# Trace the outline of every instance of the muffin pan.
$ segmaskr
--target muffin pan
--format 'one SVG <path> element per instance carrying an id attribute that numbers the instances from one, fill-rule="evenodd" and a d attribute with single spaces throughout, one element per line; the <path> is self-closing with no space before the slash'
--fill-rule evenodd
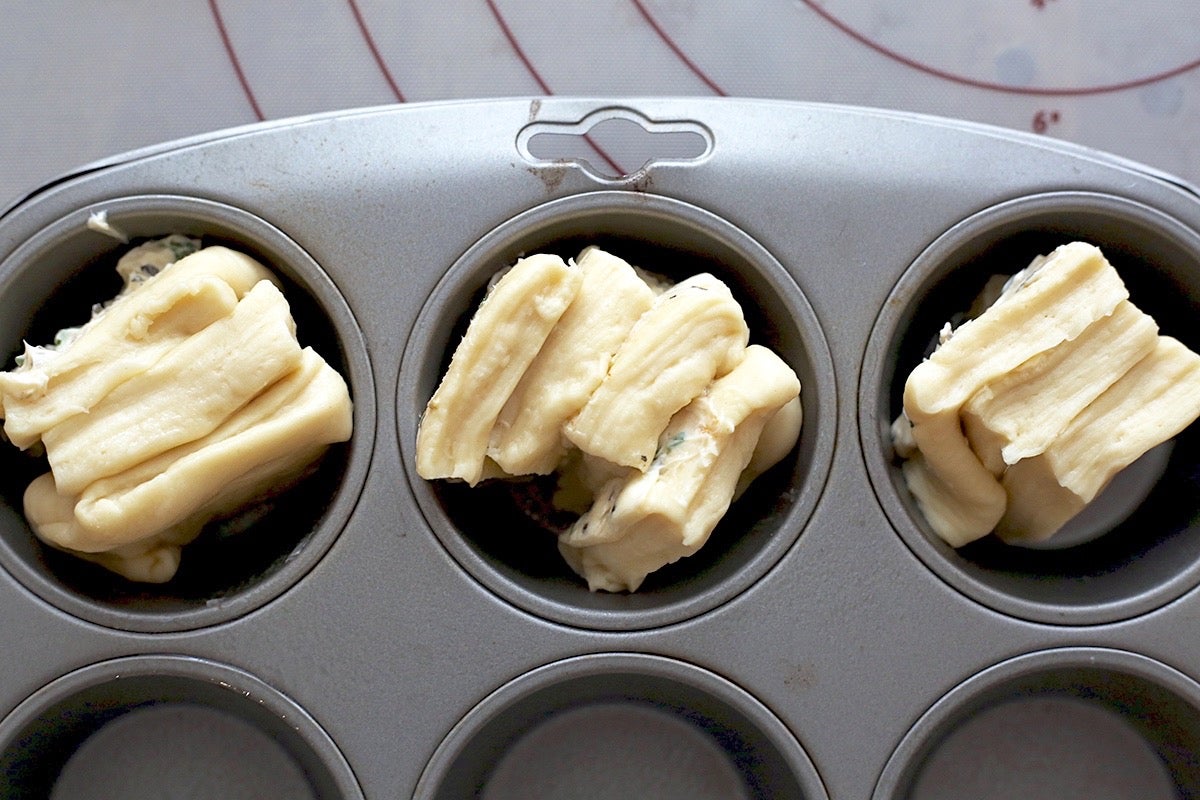
<path id="1" fill-rule="evenodd" d="M 0 795 L 18 797 L 111 795 L 116 780 L 135 797 L 215 791 L 231 796 L 351 798 L 600 797 L 618 790 L 662 798 L 927 798 L 1000 794 L 1114 796 L 1118 786 L 1147 797 L 1200 795 L 1194 755 L 1200 745 L 1200 425 L 1137 462 L 1053 548 L 1007 548 L 987 539 L 955 552 L 932 536 L 904 487 L 887 437 L 905 375 L 991 272 L 1016 270 L 1035 254 L 1076 237 L 1099 243 L 1163 331 L 1200 348 L 1200 197 L 1185 183 L 1106 154 L 1016 132 L 870 109 L 747 100 L 535 98 L 377 108 L 257 125 L 117 156 L 64 177 L 0 214 L 0 354 L 10 363 L 22 340 L 38 341 L 103 294 L 120 243 L 85 226 L 94 211 L 135 237 L 181 231 L 247 249 L 282 275 L 304 345 L 310 344 L 345 375 L 355 406 L 353 439 L 331 451 L 318 472 L 235 535 L 190 544 L 178 579 L 161 587 L 135 588 L 37 544 L 22 517 L 20 495 L 34 468 L 10 447 L 0 455 L 0 670 Z M 569 257 L 591 243 L 675 278 L 708 270 L 725 280 L 746 309 L 753 340 L 773 347 L 801 376 L 804 425 L 797 448 L 738 501 L 701 553 L 662 570 L 634 595 L 590 593 L 503 492 L 422 481 L 411 467 L 418 418 L 488 277 L 523 254 L 547 250 Z M 605 178 L 580 161 L 531 156 L 527 143 L 538 130 L 574 131 L 609 117 L 696 132 L 706 145 L 692 158 L 669 153 L 628 175 Z M 157 743 L 191 757 L 156 761 Z"/>

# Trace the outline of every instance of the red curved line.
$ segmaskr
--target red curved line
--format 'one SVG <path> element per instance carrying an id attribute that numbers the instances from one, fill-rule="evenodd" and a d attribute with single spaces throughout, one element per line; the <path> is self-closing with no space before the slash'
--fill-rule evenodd
<path id="1" fill-rule="evenodd" d="M 233 46 L 219 9 L 216 0 L 209 0 L 209 6 L 217 27 L 218 33 L 227 54 L 243 91 L 258 121 L 262 121 L 266 119 L 249 84 Z"/>
<path id="2" fill-rule="evenodd" d="M 545 95 L 552 95 L 553 92 L 527 56 L 510 27 L 493 0 L 485 0 L 492 14 L 506 39 L 519 59 L 541 89 Z"/>
<path id="3" fill-rule="evenodd" d="M 485 0 L 502 33 L 519 59 L 546 96 L 555 94 L 527 56 L 496 4 L 493 0 Z M 582 137 L 587 143 L 605 162 L 618 175 L 626 174 L 624 169 L 589 136 L 586 132 Z"/>
<path id="4" fill-rule="evenodd" d="M 713 80 L 690 59 L 682 49 L 649 12 L 641 0 L 631 0 L 636 9 L 664 43 L 682 62 L 695 75 L 718 96 L 727 96 L 727 92 Z"/>
<path id="5" fill-rule="evenodd" d="M 1172 69 L 1128 81 L 1095 86 L 1073 87 L 1020 87 L 976 79 L 946 71 L 918 61 L 889 48 L 867 37 L 819 6 L 815 0 L 799 0 L 807 7 L 845 34 L 878 53 L 905 66 L 933 76 L 959 84 L 1003 93 L 1036 96 L 1084 96 L 1116 92 L 1137 88 L 1168 79 L 1200 67 L 1200 58 L 1194 60 Z"/>
<path id="6" fill-rule="evenodd" d="M 362 36 L 374 60 L 390 88 L 397 102 L 405 102 L 406 98 L 395 81 L 374 40 L 355 0 L 346 0 L 349 6 Z"/>

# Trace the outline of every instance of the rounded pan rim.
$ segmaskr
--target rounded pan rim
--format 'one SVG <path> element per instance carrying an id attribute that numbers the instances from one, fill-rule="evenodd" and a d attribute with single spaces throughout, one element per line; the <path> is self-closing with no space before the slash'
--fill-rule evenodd
<path id="1" fill-rule="evenodd" d="M 691 663 L 662 655 L 634 652 L 600 652 L 573 656 L 539 666 L 508 681 L 482 699 L 457 722 L 438 745 L 422 772 L 413 794 L 414 800 L 435 800 L 442 782 L 451 771 L 462 748 L 490 722 L 527 697 L 567 681 L 612 675 L 640 675 L 668 680 L 702 692 L 721 703 L 744 713 L 778 752 L 801 787 L 806 800 L 828 798 L 827 790 L 816 767 L 795 735 L 781 719 L 745 690 L 730 680 Z"/>
<path id="2" fill-rule="evenodd" d="M 1192 705 L 1200 717 L 1200 684 L 1180 671 L 1146 655 L 1107 647 L 1067 646 L 1021 654 L 988 667 L 966 679 L 934 702 L 907 730 L 885 764 L 872 794 L 873 800 L 894 800 L 913 777 L 912 771 L 928 747 L 947 731 L 961 711 L 984 699 L 992 692 L 1012 682 L 1060 668 L 1078 668 L 1099 669 L 1122 673 L 1169 691 Z"/>
<path id="3" fill-rule="evenodd" d="M 89 664 L 57 677 L 30 694 L 0 720 L 0 752 L 12 745 L 12 738 L 36 722 L 45 711 L 87 689 L 118 681 L 134 682 L 146 678 L 177 678 L 198 682 L 230 701 L 222 707 L 257 728 L 261 723 L 253 718 L 266 713 L 297 740 L 285 744 L 292 758 L 315 759 L 326 772 L 339 797 L 345 800 L 361 800 L 364 796 L 352 769 L 332 738 L 308 712 L 294 700 L 245 670 L 203 657 L 162 653 L 156 654 L 123 656 Z M 306 749 L 306 753 L 293 752 L 297 746 Z"/>
<path id="4" fill-rule="evenodd" d="M 455 261 L 434 287 L 411 331 L 402 356 L 396 386 L 397 437 L 409 486 L 425 519 L 441 546 L 474 580 L 507 603 L 544 619 L 584 629 L 615 631 L 641 630 L 670 625 L 707 613 L 738 596 L 765 577 L 797 543 L 824 490 L 832 461 L 838 421 L 837 398 L 832 357 L 816 314 L 791 273 L 759 243 L 738 226 L 702 208 L 675 198 L 617 190 L 599 190 L 552 200 L 515 215 L 482 236 Z M 421 361 L 429 330 L 436 325 L 436 312 L 460 293 L 490 255 L 514 244 L 530 231 L 608 212 L 634 212 L 708 232 L 722 243 L 763 268 L 761 277 L 792 313 L 807 357 L 816 372 L 817 386 L 801 389 L 817 393 L 821 413 L 814 419 L 805 411 L 805 426 L 813 426 L 813 455 L 808 477 L 779 526 L 783 535 L 775 535 L 734 577 L 697 594 L 654 605 L 616 610 L 580 607 L 532 591 L 496 568 L 454 528 L 428 483 L 415 472 L 415 433 L 426 397 L 417 398 Z"/>
<path id="5" fill-rule="evenodd" d="M 128 216 L 175 215 L 226 228 L 279 259 L 274 265 L 309 292 L 328 317 L 341 343 L 348 373 L 344 376 L 352 391 L 354 426 L 347 469 L 318 530 L 301 546 L 287 554 L 285 563 L 261 580 L 228 596 L 188 610 L 148 613 L 101 603 L 71 592 L 16 553 L 5 538 L 0 537 L 0 567 L 41 600 L 79 619 L 112 629 L 151 633 L 193 630 L 228 622 L 267 605 L 301 581 L 324 557 L 347 524 L 362 495 L 375 445 L 376 409 L 374 374 L 363 333 L 350 307 L 331 277 L 300 245 L 277 226 L 246 210 L 206 198 L 168 194 L 124 195 L 91 203 L 56 218 L 20 245 L 0 265 L 0 297 L 19 278 L 24 265 L 53 248 L 66 237 L 85 227 L 90 215 L 105 211 L 112 221 Z"/>
<path id="6" fill-rule="evenodd" d="M 1136 221 L 1200 257 L 1200 235 L 1175 218 L 1146 204 L 1117 195 L 1085 191 L 1055 191 L 1017 197 L 978 211 L 950 227 L 921 252 L 895 283 L 872 327 L 861 363 L 857 402 L 860 445 L 874 493 L 891 526 L 912 553 L 939 579 L 970 599 L 1003 614 L 1033 622 L 1079 626 L 1105 624 L 1144 615 L 1172 602 L 1200 584 L 1200 558 L 1153 586 L 1112 600 L 1084 605 L 1033 600 L 1007 592 L 952 564 L 948 557 L 952 549 L 927 532 L 908 512 L 892 474 L 893 467 L 884 454 L 890 452 L 882 422 L 888 415 L 887 387 L 878 385 L 908 309 L 906 298 L 911 298 L 926 285 L 948 275 L 947 260 L 984 233 L 1032 219 L 1062 213 L 1104 214 Z"/>

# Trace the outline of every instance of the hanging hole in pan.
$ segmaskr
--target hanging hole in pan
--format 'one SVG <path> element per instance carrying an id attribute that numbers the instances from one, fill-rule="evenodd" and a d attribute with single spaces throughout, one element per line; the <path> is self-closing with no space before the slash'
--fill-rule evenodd
<path id="1" fill-rule="evenodd" d="M 712 135 L 708 129 L 693 121 L 652 121 L 633 111 L 621 108 L 605 108 L 592 113 L 577 122 L 536 121 L 525 127 L 518 136 L 517 145 L 523 157 L 537 165 L 572 163 L 605 180 L 630 178 L 644 172 L 651 164 L 682 163 L 700 160 L 712 150 Z"/>

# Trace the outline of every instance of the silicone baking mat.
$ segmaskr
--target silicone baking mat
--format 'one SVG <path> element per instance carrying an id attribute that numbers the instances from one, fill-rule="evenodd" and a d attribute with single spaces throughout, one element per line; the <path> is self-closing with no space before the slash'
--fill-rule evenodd
<path id="1" fill-rule="evenodd" d="M 951 0 L 559 0 L 553 3 L 524 0 L 293 0 L 284 3 L 241 0 L 83 0 L 36 3 L 0 0 L 0 208 L 78 164 L 145 145 L 265 119 L 387 103 L 536 94 L 746 96 L 850 103 L 943 115 L 1037 132 L 1114 152 L 1196 182 L 1200 175 L 1200 4 L 1163 0 L 978 0 L 969 4 Z"/>

